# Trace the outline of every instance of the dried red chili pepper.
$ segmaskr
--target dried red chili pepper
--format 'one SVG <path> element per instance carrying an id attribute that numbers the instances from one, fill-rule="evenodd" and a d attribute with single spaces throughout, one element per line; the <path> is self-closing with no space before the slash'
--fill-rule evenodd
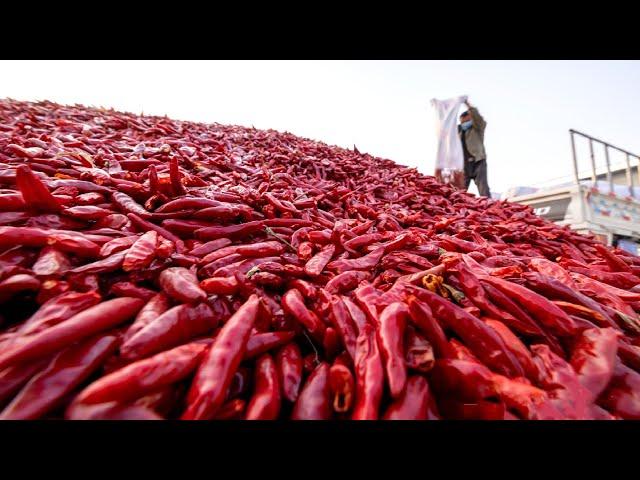
<path id="1" fill-rule="evenodd" d="M 247 407 L 246 416 L 246 420 L 272 420 L 276 419 L 280 410 L 281 396 L 277 372 L 276 365 L 272 357 L 268 354 L 263 354 L 256 360 L 255 375 L 255 391 Z"/>
<path id="2" fill-rule="evenodd" d="M 389 305 L 383 310 L 380 316 L 380 325 L 377 331 L 377 339 L 382 359 L 386 377 L 392 398 L 398 398 L 404 390 L 406 384 L 407 374 L 407 369 L 405 363 L 404 338 L 406 323 L 409 311 L 406 304 L 397 302 Z"/>
<path id="3" fill-rule="evenodd" d="M 384 378 L 384 369 L 380 353 L 376 341 L 374 328 L 370 325 L 365 325 L 361 330 L 357 340 L 355 365 L 356 381 L 356 400 L 353 411 L 352 420 L 374 420 L 378 418 L 380 404 L 383 392 Z"/>
<path id="4" fill-rule="evenodd" d="M 312 336 L 321 342 L 324 334 L 325 326 L 315 313 L 311 311 L 306 307 L 302 294 L 296 289 L 290 289 L 282 296 L 282 306 L 285 312 L 292 316 L 306 328 Z"/>
<path id="5" fill-rule="evenodd" d="M 292 420 L 327 420 L 331 418 L 331 404 L 329 378 L 330 366 L 325 362 L 321 362 L 315 369 L 308 378 L 299 395 L 295 403 L 291 417 Z"/>
<path id="6" fill-rule="evenodd" d="M 166 294 L 177 301 L 187 303 L 194 303 L 206 299 L 206 293 L 200 287 L 196 276 L 193 272 L 182 267 L 171 267 L 162 271 L 159 277 L 159 282 L 161 287 Z"/>
<path id="7" fill-rule="evenodd" d="M 112 373 L 102 377 L 88 386 L 75 398 L 73 403 L 77 405 L 88 404 L 99 404 L 109 402 L 115 402 L 126 403 L 175 383 L 189 376 L 198 366 L 209 346 L 203 343 L 193 342 L 158 354 L 154 356 L 134 362 Z"/>
<path id="8" fill-rule="evenodd" d="M 256 295 L 252 295 L 243 305 L 225 324 L 199 367 L 187 397 L 187 408 L 180 418 L 185 419 L 201 419 L 212 418 L 223 403 L 225 395 L 233 375 L 243 357 L 253 324 L 256 320 L 260 306 L 260 300 Z"/>
<path id="9" fill-rule="evenodd" d="M 302 357 L 298 346 L 293 342 L 286 345 L 279 350 L 276 355 L 276 362 L 279 378 L 279 382 L 282 388 L 282 394 L 284 398 L 290 402 L 295 402 L 298 397 L 302 379 Z"/>

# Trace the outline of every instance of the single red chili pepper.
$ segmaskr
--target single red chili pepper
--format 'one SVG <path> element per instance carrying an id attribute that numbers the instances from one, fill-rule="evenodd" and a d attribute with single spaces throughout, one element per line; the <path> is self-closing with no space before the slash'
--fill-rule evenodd
<path id="1" fill-rule="evenodd" d="M 627 290 L 632 288 L 640 283 L 640 278 L 628 272 L 609 272 L 601 271 L 589 268 L 584 268 L 569 266 L 567 268 L 570 272 L 581 274 L 592 279 L 619 289 Z"/>
<path id="2" fill-rule="evenodd" d="M 327 269 L 334 270 L 339 274 L 349 270 L 366 270 L 373 269 L 378 263 L 384 254 L 384 247 L 378 247 L 367 255 L 356 259 L 348 259 L 336 260 L 328 264 Z"/>
<path id="3" fill-rule="evenodd" d="M 137 285 L 131 282 L 116 282 L 109 288 L 109 293 L 116 296 L 127 297 L 132 297 L 139 298 L 147 302 L 158 293 L 154 291 Z"/>
<path id="4" fill-rule="evenodd" d="M 125 237 L 119 237 L 109 241 L 100 247 L 100 256 L 104 258 L 122 250 L 128 249 L 132 245 L 141 237 L 134 235 L 130 235 Z"/>
<path id="5" fill-rule="evenodd" d="M 190 254 L 195 256 L 199 256 L 207 255 L 221 249 L 231 245 L 231 240 L 224 238 L 218 238 L 220 239 L 213 240 L 200 245 L 196 247 L 191 250 Z"/>
<path id="6" fill-rule="evenodd" d="M 542 258 L 531 258 L 529 261 L 530 266 L 532 267 L 540 273 L 549 277 L 554 278 L 573 290 L 578 290 L 577 286 L 569 274 L 569 273 L 556 263 Z"/>
<path id="7" fill-rule="evenodd" d="M 330 317 L 337 330 L 348 353 L 354 361 L 355 359 L 356 345 L 358 333 L 356 326 L 351 317 L 347 307 L 340 297 L 334 296 L 330 296 Z"/>
<path id="8" fill-rule="evenodd" d="M 126 252 L 122 266 L 123 271 L 127 272 L 144 269 L 149 266 L 155 257 L 155 252 L 158 242 L 158 236 L 157 232 L 152 230 L 139 237 Z"/>
<path id="9" fill-rule="evenodd" d="M 186 419 L 205 419 L 213 417 L 222 404 L 233 375 L 243 358 L 252 327 L 257 318 L 260 305 L 260 298 L 253 294 L 242 306 L 225 324 L 199 367 L 187 397 L 187 407 L 181 418 Z"/>
<path id="10" fill-rule="evenodd" d="M 127 403 L 187 378 L 198 366 L 209 346 L 203 343 L 193 342 L 160 353 L 154 356 L 131 363 L 97 380 L 84 389 L 75 399 L 72 405 L 93 404 L 99 404 L 109 402 Z"/>
<path id="11" fill-rule="evenodd" d="M 206 279 L 200 282 L 200 286 L 205 292 L 209 294 L 229 295 L 233 295 L 239 290 L 239 284 L 235 277 L 215 277 Z"/>
<path id="12" fill-rule="evenodd" d="M 597 293 L 604 292 L 618 297 L 625 302 L 632 301 L 630 302 L 640 301 L 640 293 L 636 293 L 626 290 L 620 289 L 592 279 L 587 276 L 572 272 L 571 275 L 578 285 L 579 289 L 588 289 Z"/>
<path id="13" fill-rule="evenodd" d="M 427 381 L 424 377 L 417 375 L 413 375 L 408 378 L 405 390 L 402 395 L 393 402 L 387 409 L 383 417 L 384 420 L 428 420 L 439 419 L 433 396 L 430 389 Z"/>
<path id="14" fill-rule="evenodd" d="M 65 321 L 26 337 L 19 338 L 0 354 L 0 369 L 5 368 L 10 365 L 34 359 L 45 356 L 69 345 L 74 342 L 115 326 L 127 320 L 136 314 L 144 304 L 142 300 L 135 298 L 122 297 L 104 302 L 88 308 Z"/>
<path id="15" fill-rule="evenodd" d="M 116 350 L 117 344 L 117 338 L 112 335 L 103 335 L 72 346 L 64 350 L 54 357 L 50 364 L 43 370 L 32 378 L 0 415 L 0 419 L 35 419 L 39 418 L 59 405 L 60 400 L 70 393 L 98 368 L 100 367 L 104 360 Z"/>
<path id="16" fill-rule="evenodd" d="M 291 331 L 279 331 L 275 332 L 256 333 L 249 338 L 244 356 L 245 360 L 250 359 L 276 348 L 278 348 L 289 343 L 295 337 L 295 333 Z"/>
<path id="17" fill-rule="evenodd" d="M 199 263 L 203 265 L 212 263 L 220 259 L 228 257 L 234 255 L 238 255 L 237 250 L 238 246 L 225 246 L 210 253 L 203 257 L 199 262 Z M 236 257 L 240 259 L 240 256 Z"/>
<path id="18" fill-rule="evenodd" d="M 255 391 L 247 407 L 246 416 L 246 420 L 275 420 L 280 412 L 281 398 L 280 388 L 276 366 L 275 362 L 269 354 L 263 354 L 256 360 L 255 375 Z"/>
<path id="19" fill-rule="evenodd" d="M 299 395 L 295 403 L 291 417 L 292 420 L 327 420 L 332 417 L 329 378 L 330 366 L 325 362 L 321 362 L 315 369 L 308 378 Z"/>
<path id="20" fill-rule="evenodd" d="M 159 277 L 159 282 L 162 289 L 168 296 L 180 302 L 189 303 L 194 303 L 206 299 L 206 294 L 199 286 L 196 275 L 192 272 L 182 267 L 171 267 L 162 271 Z"/>
<path id="21" fill-rule="evenodd" d="M 27 164 L 23 164 L 16 167 L 16 184 L 21 193 L 25 203 L 28 208 L 46 212 L 59 212 L 63 209 L 58 201 L 49 191 L 39 177 L 34 174 Z"/>
<path id="22" fill-rule="evenodd" d="M 631 273 L 632 271 L 631 267 L 608 248 L 601 244 L 595 244 L 594 247 L 597 252 L 601 255 L 610 267 L 613 272 L 627 272 Z"/>
<path id="23" fill-rule="evenodd" d="M 357 328 L 357 332 L 360 332 L 362 329 L 368 322 L 366 315 L 349 297 L 343 296 L 339 296 L 344 303 L 347 308 L 352 319 Z"/>
<path id="24" fill-rule="evenodd" d="M 123 344 L 133 337 L 133 336 L 159 317 L 170 308 L 170 303 L 168 297 L 163 293 L 159 293 L 147 301 L 147 302 L 138 313 L 133 322 L 129 327 L 123 336 L 122 340 Z"/>
<path id="25" fill-rule="evenodd" d="M 215 312 L 205 302 L 197 305 L 184 304 L 171 308 L 163 313 L 125 341 L 120 348 L 120 354 L 124 359 L 133 360 L 148 356 L 187 342 L 198 336 L 214 329 L 224 318 L 224 310 L 220 312 Z"/>
<path id="26" fill-rule="evenodd" d="M 296 343 L 291 342 L 280 349 L 276 355 L 276 364 L 283 397 L 290 402 L 295 402 L 298 397 L 300 387 L 302 379 L 302 357 L 299 348 Z"/>
<path id="27" fill-rule="evenodd" d="M 336 413 L 343 414 L 349 412 L 353 406 L 355 391 L 355 382 L 350 369 L 336 360 L 329 370 L 329 385 L 331 397 L 331 404 L 333 409 Z"/>
<path id="28" fill-rule="evenodd" d="M 409 369 L 423 373 L 429 372 L 433 367 L 435 363 L 435 356 L 433 347 L 429 341 L 423 336 L 418 333 L 411 325 L 407 325 L 406 328 L 404 341 L 405 347 L 405 356 L 404 360 L 407 367 Z"/>
<path id="29" fill-rule="evenodd" d="M 123 264 L 126 253 L 127 252 L 122 251 L 115 253 L 110 256 L 100 260 L 73 268 L 68 272 L 75 274 L 92 274 L 113 272 L 120 269 Z"/>
<path id="30" fill-rule="evenodd" d="M 404 340 L 404 336 L 406 324 L 406 318 L 409 312 L 406 304 L 397 302 L 389 305 L 383 310 L 380 316 L 380 326 L 377 332 L 377 339 L 389 388 L 392 398 L 398 398 L 404 390 L 406 384 L 407 374 L 407 369 L 405 363 Z"/>
<path id="31" fill-rule="evenodd" d="M 324 247 L 306 263 L 304 269 L 308 276 L 315 277 L 320 275 L 333 256 L 335 252 L 335 245 L 329 244 Z"/>
<path id="32" fill-rule="evenodd" d="M 319 341 L 322 342 L 325 329 L 325 326 L 315 313 L 309 310 L 306 306 L 302 294 L 296 289 L 290 289 L 282 296 L 282 307 L 286 313 L 293 317 L 303 326 L 308 330 L 310 334 Z"/>
<path id="33" fill-rule="evenodd" d="M 60 280 L 49 279 L 44 281 L 43 281 L 36 297 L 36 302 L 40 305 L 44 304 L 51 299 L 58 296 L 71 290 L 71 286 L 69 282 L 64 281 Z"/>
<path id="34" fill-rule="evenodd" d="M 581 384 L 592 394 L 590 398 L 593 402 L 605 389 L 613 376 L 617 358 L 619 332 L 611 328 L 594 328 L 582 332 L 573 348 L 570 363 L 577 374 Z"/>
<path id="35" fill-rule="evenodd" d="M 354 406 L 352 417 L 353 420 L 377 420 L 379 413 L 378 412 L 383 393 L 384 379 L 384 369 L 375 336 L 375 330 L 371 325 L 367 324 L 361 330 L 357 340 L 355 365 L 356 381 L 356 402 Z"/>
<path id="36" fill-rule="evenodd" d="M 294 279 L 287 284 L 288 288 L 292 289 L 296 289 L 300 291 L 305 298 L 315 300 L 318 296 L 318 288 L 314 285 L 304 280 L 298 279 Z M 264 264 L 259 266 L 262 271 Z"/>
<path id="37" fill-rule="evenodd" d="M 134 214 L 142 218 L 149 218 L 151 214 L 127 194 L 120 192 L 112 192 L 112 201 L 121 212 L 125 214 Z"/>

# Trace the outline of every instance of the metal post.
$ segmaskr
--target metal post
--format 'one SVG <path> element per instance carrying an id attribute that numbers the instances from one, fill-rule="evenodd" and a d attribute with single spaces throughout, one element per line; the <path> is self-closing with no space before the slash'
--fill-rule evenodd
<path id="1" fill-rule="evenodd" d="M 570 132 L 572 151 L 573 159 L 574 173 L 576 185 L 580 186 L 580 181 L 579 177 L 577 159 L 575 145 L 574 134 L 573 130 L 570 130 Z"/>
<path id="2" fill-rule="evenodd" d="M 630 195 L 632 198 L 634 195 L 634 184 L 631 172 L 630 161 L 629 154 L 627 153 L 625 159 L 626 157 L 626 176 L 628 184 Z"/>
<path id="3" fill-rule="evenodd" d="M 593 148 L 593 141 L 590 137 L 589 140 L 590 156 L 592 171 L 592 181 L 595 185 L 597 179 L 596 170 L 595 160 Z"/>
<path id="4" fill-rule="evenodd" d="M 607 180 L 609 184 L 610 188 L 610 193 L 613 193 L 613 182 L 610 167 L 610 162 L 608 150 L 608 144 L 605 144 L 605 155 L 607 170 Z"/>

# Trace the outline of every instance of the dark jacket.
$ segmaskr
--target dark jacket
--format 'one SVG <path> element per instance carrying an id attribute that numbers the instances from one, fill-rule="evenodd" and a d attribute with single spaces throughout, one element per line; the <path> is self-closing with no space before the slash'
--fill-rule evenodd
<path id="1" fill-rule="evenodd" d="M 473 123 L 472 127 L 465 132 L 462 130 L 460 126 L 458 128 L 461 141 L 464 134 L 464 143 L 469 153 L 474 159 L 476 161 L 486 159 L 486 153 L 484 145 L 484 134 L 486 126 L 486 122 L 475 107 L 470 107 L 469 112 Z"/>

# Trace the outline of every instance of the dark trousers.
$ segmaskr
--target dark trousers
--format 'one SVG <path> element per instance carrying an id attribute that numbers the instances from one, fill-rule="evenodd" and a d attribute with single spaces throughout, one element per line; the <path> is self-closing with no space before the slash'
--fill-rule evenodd
<path id="1" fill-rule="evenodd" d="M 465 160 L 464 172 L 465 178 L 465 187 L 467 190 L 472 179 L 477 186 L 480 196 L 489 197 L 491 196 L 487 177 L 487 164 L 486 159 L 477 161 L 471 160 Z"/>

